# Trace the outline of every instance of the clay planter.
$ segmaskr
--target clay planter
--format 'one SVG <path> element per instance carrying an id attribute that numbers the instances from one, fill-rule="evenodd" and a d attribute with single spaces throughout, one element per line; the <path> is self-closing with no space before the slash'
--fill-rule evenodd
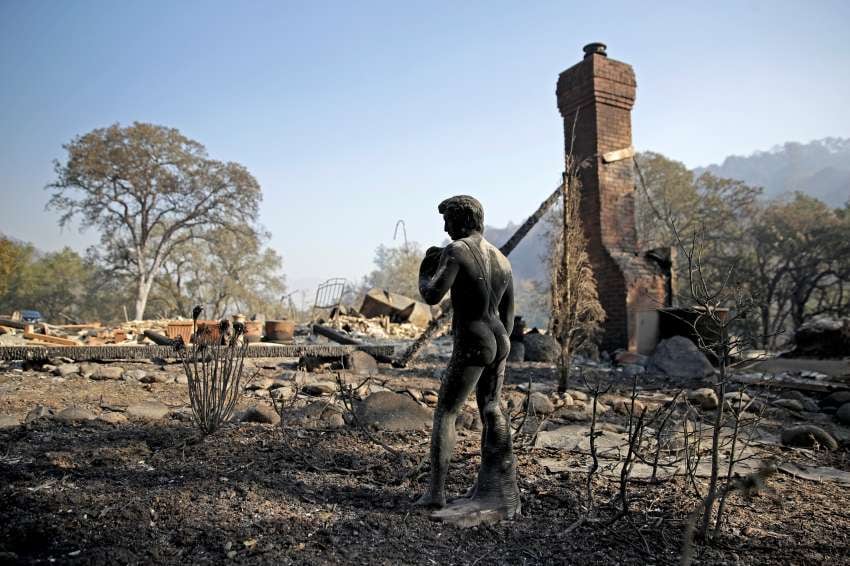
<path id="1" fill-rule="evenodd" d="M 177 321 L 169 322 L 166 328 L 166 335 L 168 338 L 175 339 L 179 336 L 182 337 L 184 343 L 187 344 L 191 342 L 193 325 L 192 320 L 188 321 Z"/>
<path id="2" fill-rule="evenodd" d="M 266 339 L 270 341 L 281 342 L 288 342 L 293 340 L 295 325 L 293 321 L 285 320 L 269 320 L 265 322 Z"/>
<path id="3" fill-rule="evenodd" d="M 245 329 L 245 336 L 248 342 L 252 343 L 254 342 L 258 342 L 261 340 L 263 333 L 263 323 L 256 321 L 244 321 Z"/>
<path id="4" fill-rule="evenodd" d="M 199 336 L 203 335 L 208 336 L 207 340 L 212 343 L 218 343 L 221 338 L 221 334 L 219 325 L 219 321 L 211 320 L 199 320 L 197 323 L 197 335 Z"/>

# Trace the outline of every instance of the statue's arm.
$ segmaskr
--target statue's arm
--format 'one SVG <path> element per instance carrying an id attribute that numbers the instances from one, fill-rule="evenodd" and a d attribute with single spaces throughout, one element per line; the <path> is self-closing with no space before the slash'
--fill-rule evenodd
<path id="1" fill-rule="evenodd" d="M 451 244 L 442 249 L 436 269 L 433 269 L 433 258 L 428 255 L 433 253 L 434 248 L 429 249 L 420 267 L 419 288 L 420 293 L 425 302 L 431 305 L 438 304 L 451 288 L 459 270 L 459 264 L 456 246 Z"/>
<path id="2" fill-rule="evenodd" d="M 514 295 L 512 275 L 508 278 L 508 283 L 499 305 L 499 313 L 501 321 L 506 330 L 509 335 L 512 333 L 514 322 Z"/>

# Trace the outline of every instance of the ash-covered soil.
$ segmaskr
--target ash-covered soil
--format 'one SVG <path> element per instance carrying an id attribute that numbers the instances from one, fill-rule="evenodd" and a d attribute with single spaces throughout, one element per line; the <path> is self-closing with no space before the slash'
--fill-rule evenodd
<path id="1" fill-rule="evenodd" d="M 629 486 L 632 513 L 612 525 L 586 524 L 564 534 L 584 511 L 584 472 L 549 473 L 538 459 L 553 456 L 585 465 L 585 456 L 548 449 L 531 449 L 520 436 L 517 447 L 523 515 L 514 521 L 466 529 L 434 522 L 410 504 L 424 488 L 429 430 L 373 434 L 403 456 L 398 459 L 351 425 L 335 429 L 250 423 L 230 424 L 211 436 L 201 438 L 180 409 L 189 405 L 185 385 L 68 378 L 59 380 L 42 372 L 26 370 L 0 373 L 0 412 L 22 417 L 38 403 L 56 410 L 75 404 L 98 415 L 135 402 L 156 399 L 175 410 L 168 417 L 153 421 L 129 420 L 115 424 L 94 420 L 66 424 L 48 416 L 0 432 L 0 560 L 10 563 L 117 564 L 269 563 L 274 564 L 613 564 L 678 563 L 687 516 L 698 503 L 680 476 L 657 486 L 635 481 Z M 705 564 L 838 564 L 850 562 L 850 490 L 835 483 L 806 481 L 779 473 L 769 480 L 769 489 L 751 498 L 731 497 L 722 535 L 715 544 L 695 547 L 695 561 Z M 449 478 L 449 493 L 460 495 L 473 483 L 478 464 L 479 432 L 462 428 Z M 382 368 L 383 385 L 391 389 L 437 389 L 440 361 L 403 371 Z M 535 382 L 552 385 L 555 370 L 540 364 L 512 365 L 507 395 L 532 374 Z M 598 475 L 594 481 L 594 499 L 603 518 L 614 512 L 608 504 L 619 490 L 616 480 Z M 807 451 L 805 457 L 842 470 L 850 469 L 845 445 L 835 452 Z M 654 392 L 672 387 L 668 382 L 645 379 L 641 385 Z M 268 402 L 262 397 L 247 397 L 241 405 Z M 796 451 L 777 449 L 785 459 L 798 458 Z M 604 418 L 614 426 L 624 417 L 611 414 Z M 270 365 L 263 374 L 280 373 Z M 176 372 L 171 366 L 156 371 Z"/>

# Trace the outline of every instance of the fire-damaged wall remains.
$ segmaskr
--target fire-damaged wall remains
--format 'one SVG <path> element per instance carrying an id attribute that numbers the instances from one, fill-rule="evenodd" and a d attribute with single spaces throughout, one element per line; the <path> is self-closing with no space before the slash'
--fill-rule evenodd
<path id="1" fill-rule="evenodd" d="M 581 171 L 582 190 L 580 207 L 584 230 L 588 243 L 588 253 L 596 275 L 600 301 L 607 315 L 600 349 L 611 351 L 621 348 L 648 354 L 654 348 L 658 335 L 658 309 L 672 304 L 672 253 L 669 248 L 644 252 L 638 251 L 635 217 L 635 183 L 631 126 L 631 110 L 635 102 L 636 82 L 631 65 L 607 58 L 605 44 L 594 43 L 584 47 L 584 60 L 560 74 L 556 89 L 558 107 L 564 121 L 565 152 L 580 161 L 587 159 L 590 165 Z"/>

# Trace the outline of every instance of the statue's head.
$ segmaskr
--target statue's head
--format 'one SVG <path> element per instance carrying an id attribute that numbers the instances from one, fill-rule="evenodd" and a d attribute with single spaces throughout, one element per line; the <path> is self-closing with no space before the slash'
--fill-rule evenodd
<path id="1" fill-rule="evenodd" d="M 439 204 L 438 211 L 443 215 L 445 223 L 444 229 L 454 241 L 467 236 L 474 232 L 483 232 L 483 207 L 477 199 L 466 195 L 458 195 L 447 199 Z"/>

